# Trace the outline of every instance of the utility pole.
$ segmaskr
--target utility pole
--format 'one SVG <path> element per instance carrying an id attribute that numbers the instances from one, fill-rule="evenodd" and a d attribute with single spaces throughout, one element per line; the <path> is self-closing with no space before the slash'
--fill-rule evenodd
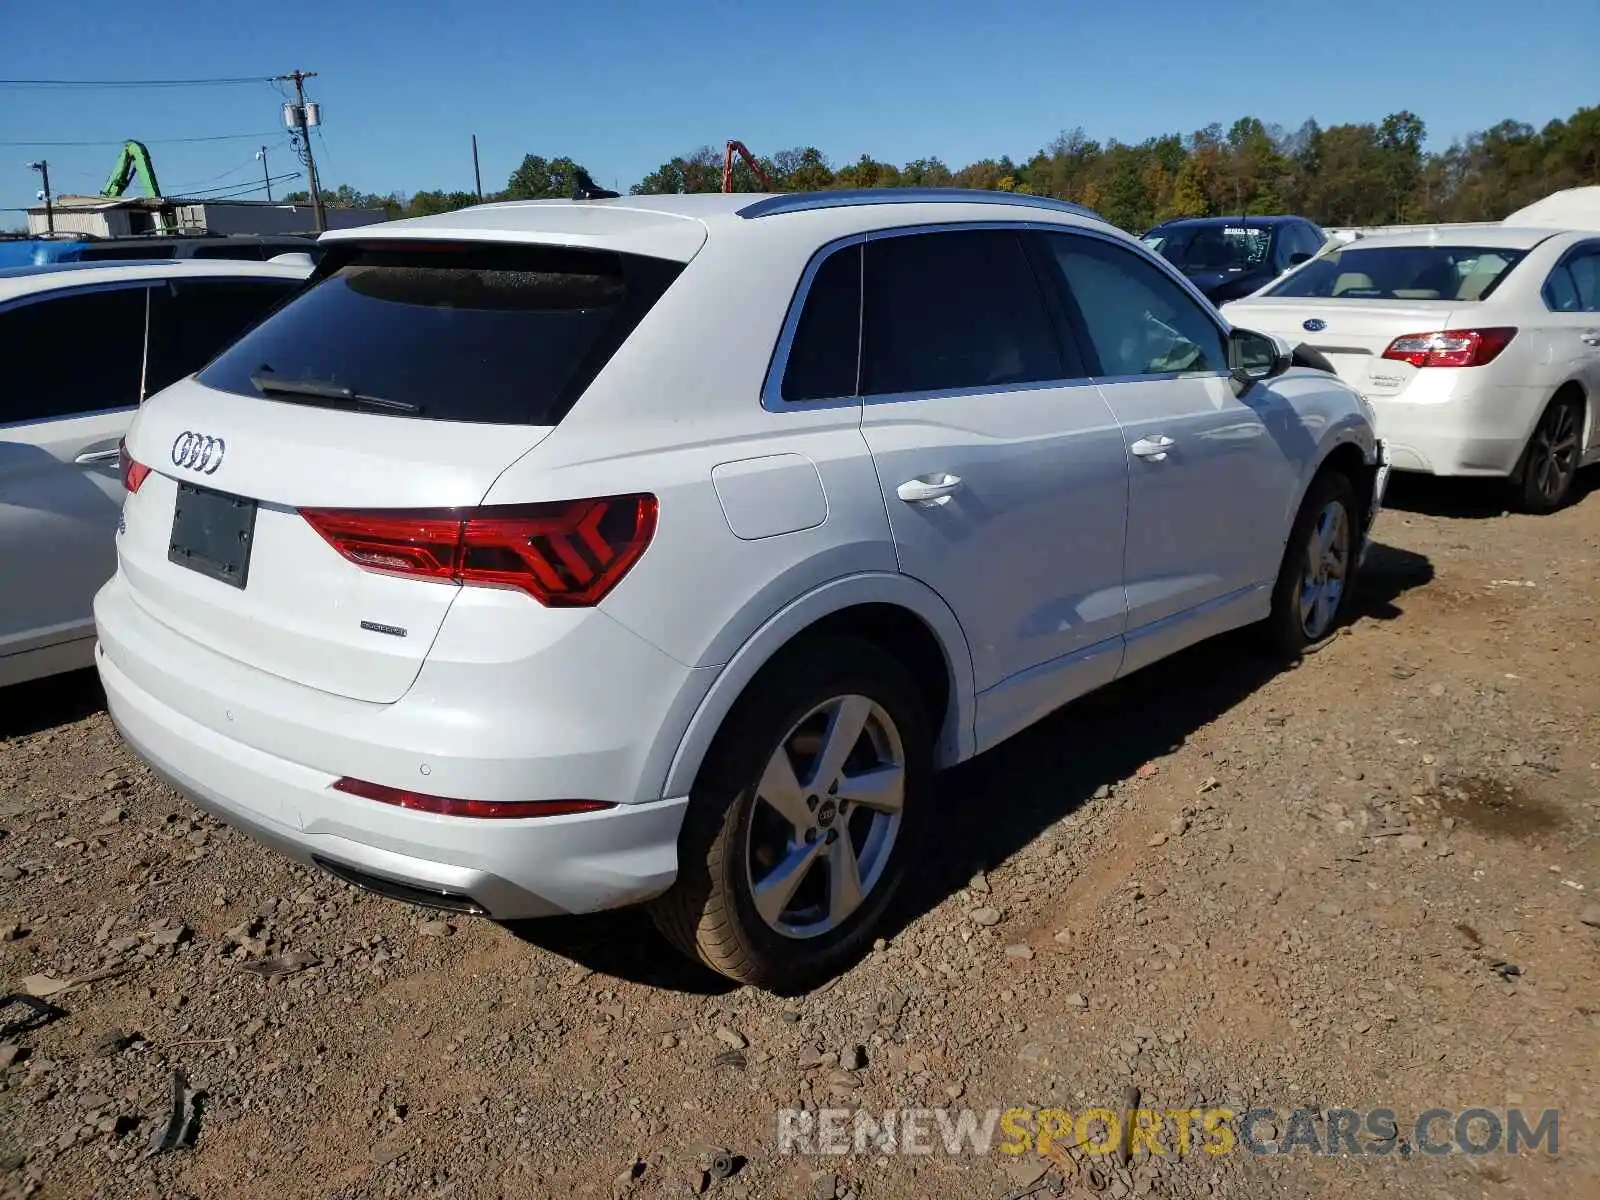
<path id="1" fill-rule="evenodd" d="M 320 234 L 326 227 L 325 211 L 309 136 L 309 125 L 320 124 L 320 116 L 310 121 L 304 94 L 303 84 L 305 80 L 316 76 L 315 72 L 297 70 L 275 78 L 281 82 L 293 82 L 296 92 L 296 100 L 291 104 L 285 105 L 285 122 L 288 127 L 299 134 L 305 161 L 310 192 L 313 204 L 316 232 Z"/>
<path id="2" fill-rule="evenodd" d="M 28 164 L 31 169 L 40 172 L 42 177 L 43 195 L 46 211 L 48 233 L 53 234 L 55 230 L 53 216 L 53 203 L 48 172 L 48 161 L 43 159 Z"/>
<path id="3" fill-rule="evenodd" d="M 475 133 L 471 136 L 476 196 L 479 203 L 483 201 L 477 139 Z"/>
<path id="4" fill-rule="evenodd" d="M 272 203 L 272 195 L 267 156 L 267 147 L 262 146 L 255 157 L 262 162 L 267 202 Z"/>

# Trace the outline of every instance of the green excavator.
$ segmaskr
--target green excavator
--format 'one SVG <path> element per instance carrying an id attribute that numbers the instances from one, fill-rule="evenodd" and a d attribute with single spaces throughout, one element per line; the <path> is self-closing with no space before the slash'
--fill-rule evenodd
<path id="1" fill-rule="evenodd" d="M 124 195 L 136 175 L 149 197 L 159 198 L 161 194 L 149 152 L 144 144 L 135 140 L 130 140 L 125 143 L 115 166 L 101 192 L 102 197 L 119 197 Z"/>

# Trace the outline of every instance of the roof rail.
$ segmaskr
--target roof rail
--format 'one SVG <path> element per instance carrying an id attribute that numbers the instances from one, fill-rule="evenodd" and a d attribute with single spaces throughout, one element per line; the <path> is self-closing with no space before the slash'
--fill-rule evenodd
<path id="1" fill-rule="evenodd" d="M 1054 198 L 1017 193 L 974 189 L 940 188 L 890 188 L 851 189 L 783 194 L 766 197 L 737 210 L 737 215 L 747 220 L 794 212 L 873 204 L 959 203 L 1027 207 L 1085 217 L 1104 222 L 1103 215 L 1081 205 Z"/>

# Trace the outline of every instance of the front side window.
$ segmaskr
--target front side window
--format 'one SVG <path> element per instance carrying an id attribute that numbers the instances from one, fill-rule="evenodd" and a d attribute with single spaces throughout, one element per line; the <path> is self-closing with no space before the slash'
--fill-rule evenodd
<path id="1" fill-rule="evenodd" d="M 865 244 L 861 390 L 864 395 L 890 395 L 958 389 L 997 389 L 1064 378 L 1061 349 L 1020 234 L 1010 230 L 961 230 L 879 238 Z"/>
<path id="2" fill-rule="evenodd" d="M 1268 289 L 1264 295 L 1306 298 L 1362 300 L 1426 300 L 1471 301 L 1486 298 L 1525 255 L 1525 250 L 1460 246 L 1408 246 L 1362 247 L 1358 245 L 1333 251 Z"/>
<path id="3" fill-rule="evenodd" d="M 140 286 L 47 297 L 0 312 L 0 425 L 49 419 L 138 405 L 144 358 L 148 287 Z"/>
<path id="4" fill-rule="evenodd" d="M 1046 238 L 1072 307 L 1076 309 L 1098 363 L 1098 376 L 1109 377 L 1226 371 L 1227 363 L 1225 340 L 1219 326 L 1190 295 L 1154 265 L 1130 251 L 1087 236 L 1051 234 Z"/>

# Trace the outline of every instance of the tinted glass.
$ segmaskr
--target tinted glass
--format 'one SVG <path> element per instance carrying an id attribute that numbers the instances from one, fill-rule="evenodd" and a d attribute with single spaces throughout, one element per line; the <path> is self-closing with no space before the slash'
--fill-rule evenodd
<path id="1" fill-rule="evenodd" d="M 42 299 L 0 313 L 0 425 L 137 405 L 143 365 L 147 287 L 136 287 Z"/>
<path id="2" fill-rule="evenodd" d="M 1543 288 L 1543 295 L 1548 308 L 1556 312 L 1582 312 L 1583 305 L 1575 282 L 1566 264 L 1555 267 Z"/>
<path id="3" fill-rule="evenodd" d="M 359 393 L 415 408 L 404 415 L 464 422 L 541 425 L 557 423 L 683 268 L 679 263 L 615 253 L 542 247 L 484 246 L 456 243 L 413 247 L 372 245 L 340 250 L 330 272 L 232 345 L 198 376 L 203 384 L 245 396 L 261 395 L 251 376 Z M 273 391 L 270 400 L 315 403 L 314 398 Z"/>
<path id="4" fill-rule="evenodd" d="M 76 261 L 125 261 L 155 259 L 166 259 L 174 257 L 174 246 L 168 243 L 142 244 L 115 243 L 89 247 L 77 253 L 75 257 Z"/>
<path id="5" fill-rule="evenodd" d="M 1270 228 L 1219 223 L 1178 226 L 1153 231 L 1144 238 L 1145 243 L 1183 271 L 1227 271 L 1256 267 L 1269 261 L 1273 232 Z"/>
<path id="6" fill-rule="evenodd" d="M 1567 264 L 1571 274 L 1582 312 L 1600 312 L 1600 253 L 1588 253 L 1573 257 Z"/>
<path id="7" fill-rule="evenodd" d="M 151 395 L 174 382 L 195 373 L 298 285 L 288 280 L 239 281 L 233 280 L 189 280 L 169 283 L 157 291 L 152 316 L 151 360 L 146 376 L 146 395 Z"/>
<path id="8" fill-rule="evenodd" d="M 1218 325 L 1189 294 L 1153 264 L 1134 253 L 1093 238 L 1070 235 L 1049 235 L 1046 239 L 1065 285 L 1069 302 L 1077 310 L 1089 342 L 1098 360 L 1098 373 L 1101 377 L 1223 371 L 1227 369 L 1226 345 Z"/>
<path id="9" fill-rule="evenodd" d="M 1474 300 L 1486 297 L 1524 256 L 1526 251 L 1512 249 L 1439 246 L 1367 247 L 1354 246 L 1336 250 L 1270 288 L 1265 295 L 1349 300 Z"/>
<path id="10" fill-rule="evenodd" d="M 996 388 L 1064 377 L 1059 346 L 1021 239 L 1014 232 L 982 230 L 932 233 L 876 239 L 865 246 L 862 393 L 879 395 L 952 389 Z"/>
<path id="11" fill-rule="evenodd" d="M 782 398 L 788 401 L 815 400 L 856 395 L 860 337 L 861 281 L 861 249 L 858 244 L 835 252 L 826 259 L 813 277 L 790 349 L 782 384 Z"/>

